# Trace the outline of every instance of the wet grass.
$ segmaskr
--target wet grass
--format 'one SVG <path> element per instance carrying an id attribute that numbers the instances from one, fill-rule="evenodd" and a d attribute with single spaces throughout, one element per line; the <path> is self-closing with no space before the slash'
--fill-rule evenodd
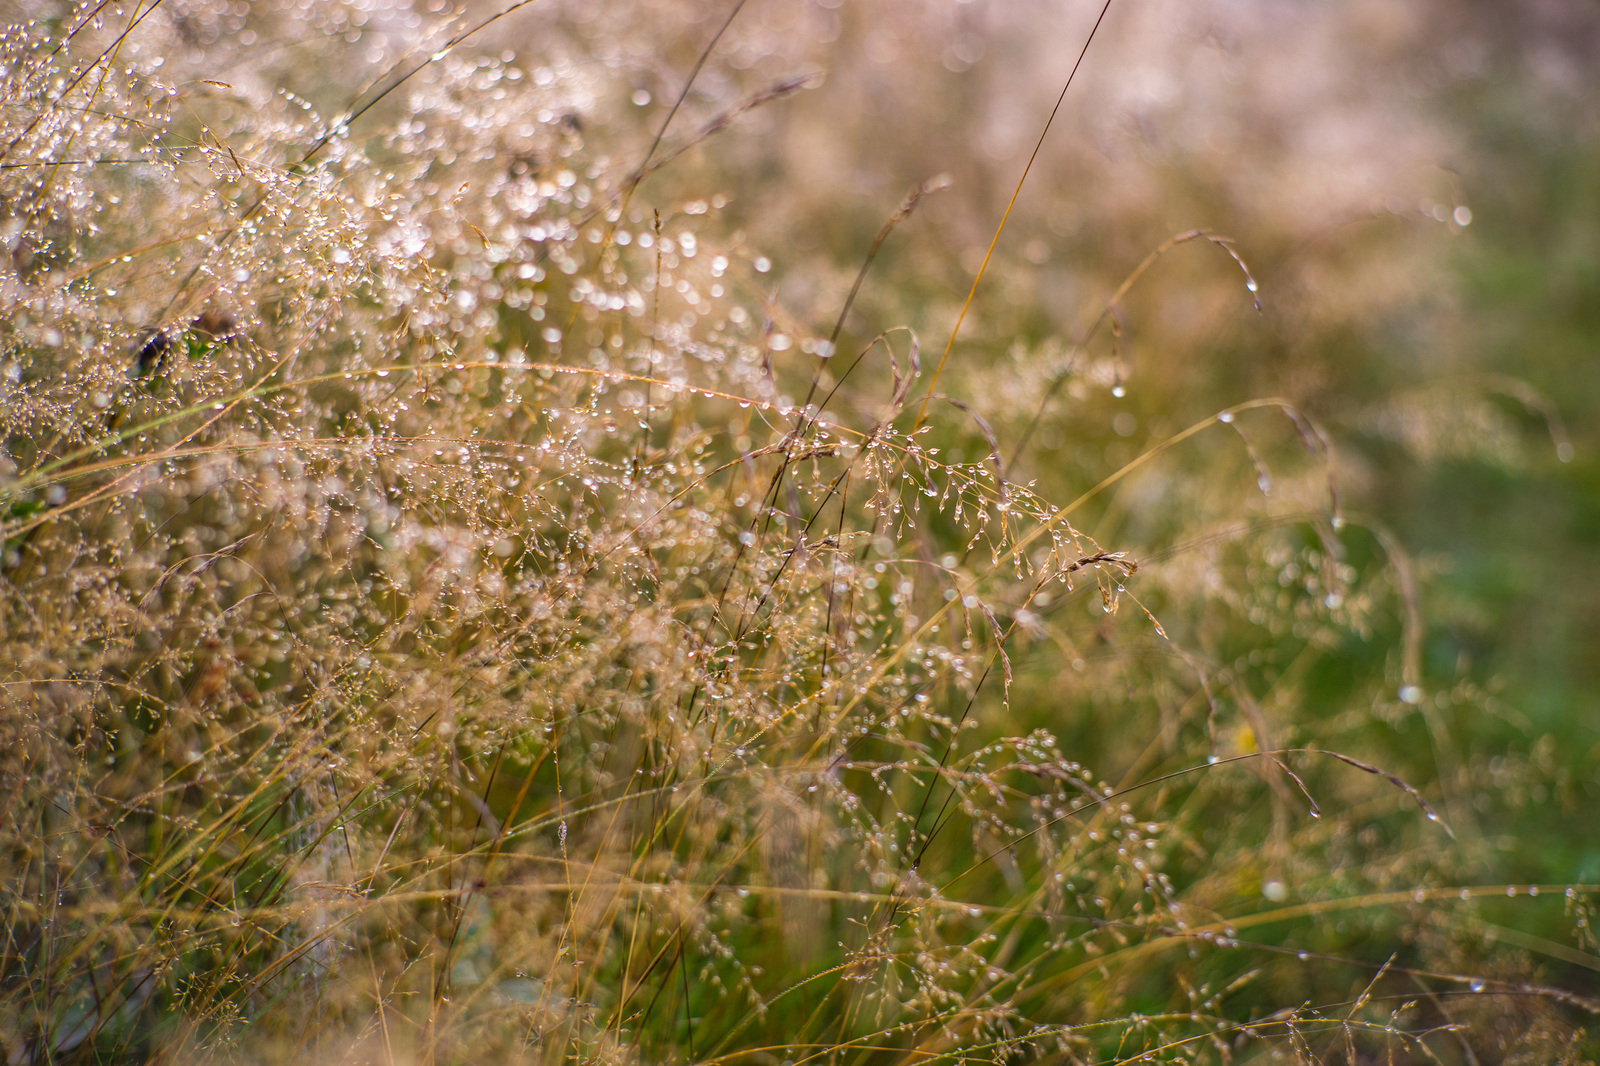
<path id="1" fill-rule="evenodd" d="M 720 216 L 729 199 L 698 155 L 813 81 L 677 98 L 705 116 L 639 127 L 639 55 L 586 65 L 584 19 L 558 12 L 544 54 L 486 50 L 501 22 L 423 19 L 301 101 L 273 49 L 338 48 L 354 9 L 160 12 L 104 5 L 9 29 L 0 44 L 0 229 L 7 242 L 0 394 L 0 593 L 5 945 L 0 958 L 0 1036 L 11 1061 L 709 1062 L 1582 1061 L 1592 1050 L 1596 954 L 1583 883 L 1486 880 L 1503 851 L 1478 796 L 1581 796 L 1514 701 L 1445 665 L 1423 609 L 1437 567 L 1376 516 L 1345 505 L 1344 443 L 1297 397 L 1244 393 L 1192 414 L 1136 369 L 1132 312 L 1172 258 L 1209 256 L 1228 321 L 1254 322 L 1261 293 L 1245 247 L 1214 231 L 1185 231 L 1126 262 L 1069 334 L 1001 345 L 980 270 L 940 288 L 938 332 L 881 322 L 935 179 L 884 203 L 874 244 L 850 272 L 756 248 Z M 237 85 L 211 78 L 204 38 L 249 31 Z M 809 268 L 843 297 L 820 316 L 795 310 L 783 294 Z M 698 72 L 727 27 L 713 19 L 681 68 Z M 1484 720 L 1510 739 L 1484 759 Z"/>

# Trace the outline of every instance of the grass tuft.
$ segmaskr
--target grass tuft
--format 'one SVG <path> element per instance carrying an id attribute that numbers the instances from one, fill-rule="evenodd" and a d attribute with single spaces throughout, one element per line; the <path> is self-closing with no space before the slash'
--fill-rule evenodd
<path id="1" fill-rule="evenodd" d="M 706 159 L 821 80 L 803 71 L 750 92 L 722 69 L 779 16 L 721 12 L 696 45 L 641 51 L 613 12 L 527 12 L 155 3 L 66 5 L 0 34 L 0 778 L 1 1044 L 10 1063 L 249 1061 L 695 1063 L 1366 1061 L 1578 1061 L 1596 1009 L 1590 885 L 1474 883 L 1485 845 L 1449 712 L 1512 716 L 1489 690 L 1425 675 L 1416 563 L 1378 519 L 1344 509 L 1337 439 L 1298 397 L 1245 396 L 1176 423 L 1128 409 L 1125 298 L 1179 244 L 1220 247 L 1236 316 L 1257 313 L 1247 245 L 1199 228 L 1157 243 L 1074 340 L 1000 355 L 980 278 L 933 303 L 973 337 L 926 361 L 921 319 L 880 320 L 935 178 L 884 210 L 863 265 L 814 285 L 846 295 L 821 315 L 804 311 L 806 257 L 761 254 Z M 1420 773 L 1374 739 L 1374 721 L 1430 753 Z M 1528 912 L 1576 924 L 1570 944 L 1516 928 Z M 1554 407 L 1519 383 L 1496 382 L 1561 434 Z M 650 92 L 652 62 L 685 71 L 675 95 Z"/>

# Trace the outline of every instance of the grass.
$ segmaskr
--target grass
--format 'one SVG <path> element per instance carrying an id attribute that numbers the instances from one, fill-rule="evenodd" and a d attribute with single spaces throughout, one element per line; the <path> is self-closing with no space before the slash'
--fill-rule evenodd
<path id="1" fill-rule="evenodd" d="M 934 361 L 927 328 L 886 319 L 911 247 L 944 182 L 917 184 L 850 273 L 757 249 L 707 157 L 816 78 L 659 97 L 654 127 L 636 117 L 649 57 L 678 58 L 675 38 L 589 64 L 570 57 L 639 40 L 576 9 L 548 15 L 544 53 L 491 50 L 492 12 L 391 21 L 358 61 L 365 11 L 176 7 L 79 7 L 6 30 L 0 96 L 0 231 L 8 241 L 0 427 L 4 912 L 0 1031 L 10 1061 L 702 1062 L 1581 1061 L 1593 1052 L 1596 954 L 1584 884 L 1484 882 L 1495 851 L 1474 801 L 1489 778 L 1543 788 L 1538 753 L 1481 766 L 1457 719 L 1519 720 L 1492 686 L 1429 671 L 1423 592 L 1434 571 L 1377 517 L 1345 506 L 1341 444 L 1299 397 L 1247 394 L 1182 421 L 1135 372 L 1136 302 L 1174 258 L 1209 250 L 1236 317 L 1255 314 L 1249 247 L 1207 230 L 1152 242 L 1069 333 L 1005 349 L 981 277 L 926 303 L 971 317 Z M 715 82 L 720 61 L 770 25 L 704 24 L 679 68 Z M 816 316 L 786 298 L 808 269 L 844 298 Z"/>

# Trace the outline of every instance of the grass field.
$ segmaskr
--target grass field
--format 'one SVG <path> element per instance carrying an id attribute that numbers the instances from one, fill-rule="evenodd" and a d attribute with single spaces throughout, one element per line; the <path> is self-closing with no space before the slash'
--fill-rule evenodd
<path id="1" fill-rule="evenodd" d="M 0 10 L 0 873 L 0 1041 L 9 1062 L 1076 1063 L 1586 1063 L 1599 1054 L 1597 624 L 1600 170 L 1590 53 L 1600 22 L 1575 4 L 1511 13 L 1462 2 L 1394 5 L 739 2 L 377 4 L 137 0 Z"/>

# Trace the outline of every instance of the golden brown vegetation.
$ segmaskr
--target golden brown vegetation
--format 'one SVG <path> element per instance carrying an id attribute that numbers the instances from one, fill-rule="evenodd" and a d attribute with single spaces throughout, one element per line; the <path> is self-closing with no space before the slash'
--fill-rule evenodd
<path id="1" fill-rule="evenodd" d="M 1341 510 L 1348 469 L 1299 387 L 1192 411 L 1130 345 L 1141 320 L 1161 345 L 1222 328 L 1266 344 L 1250 248 L 1210 230 L 1098 234 L 1115 278 L 1059 322 L 1034 314 L 1046 236 L 976 272 L 999 212 L 968 198 L 917 229 L 951 181 L 982 181 L 966 163 L 851 201 L 852 265 L 769 246 L 834 192 L 825 181 L 764 184 L 740 199 L 739 175 L 764 167 L 758 124 L 820 80 L 801 60 L 762 85 L 736 75 L 795 41 L 839 33 L 836 4 L 767 11 L 565 6 L 546 11 L 141 2 L 81 4 L 7 30 L 0 47 L 0 233 L 6 241 L 0 331 L 0 716 L 4 862 L 0 1037 L 10 1061 L 906 1062 L 961 1061 L 1577 1061 L 1594 1001 L 1581 986 L 1487 945 L 1474 899 L 1510 896 L 1587 920 L 1587 896 L 1564 885 L 1482 885 L 1466 768 L 1444 710 L 1513 715 L 1486 687 L 1423 678 L 1418 587 L 1426 572 L 1377 521 Z M 954 72 L 976 63 L 976 29 L 932 22 L 865 47 L 923 51 Z M 1432 749 L 1435 777 L 1393 772 L 1373 722 Z M 1496 926 L 1499 942 L 1592 967 L 1587 926 L 1573 946 Z M 1450 416 L 1467 448 L 1497 428 Z M 1058 204 L 1055 233 L 1099 224 Z M 517 17 L 543 20 L 503 49 Z M 871 59 L 839 75 L 871 82 Z"/>

